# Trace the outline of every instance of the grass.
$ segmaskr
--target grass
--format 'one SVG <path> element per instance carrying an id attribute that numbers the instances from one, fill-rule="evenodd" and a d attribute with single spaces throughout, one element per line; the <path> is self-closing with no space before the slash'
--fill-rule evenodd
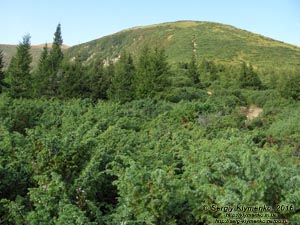
<path id="1" fill-rule="evenodd" d="M 166 23 L 142 27 L 137 27 L 129 29 L 86 43 L 72 47 L 66 51 L 67 56 L 71 57 L 75 55 L 84 55 L 86 60 L 92 55 L 93 60 L 101 58 L 113 58 L 117 56 L 124 50 L 130 52 L 135 56 L 144 45 L 165 47 L 168 59 L 172 63 L 176 63 L 182 61 L 188 61 L 192 53 L 192 39 L 195 35 L 197 47 L 197 58 L 201 61 L 204 57 L 219 62 L 234 64 L 243 61 L 253 64 L 254 67 L 262 70 L 269 69 L 289 69 L 292 67 L 299 67 L 300 48 L 256 34 L 227 25 L 209 22 L 185 21 L 178 22 Z"/>

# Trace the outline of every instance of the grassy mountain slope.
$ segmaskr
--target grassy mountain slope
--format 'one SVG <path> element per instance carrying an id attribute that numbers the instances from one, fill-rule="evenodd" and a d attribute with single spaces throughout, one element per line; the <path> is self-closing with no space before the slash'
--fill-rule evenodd
<path id="1" fill-rule="evenodd" d="M 250 62 L 256 67 L 263 69 L 273 67 L 283 68 L 300 65 L 300 48 L 295 46 L 278 41 L 256 34 L 227 25 L 210 22 L 184 21 L 178 22 L 160 24 L 142 27 L 137 27 L 121 31 L 117 33 L 79 45 L 74 46 L 67 50 L 67 56 L 71 58 L 77 55 L 81 55 L 82 59 L 88 62 L 98 58 L 115 58 L 124 50 L 136 55 L 142 46 L 146 45 L 153 46 L 162 46 L 166 48 L 166 52 L 169 58 L 170 62 L 189 61 L 192 51 L 192 42 L 193 36 L 195 36 L 197 49 L 197 57 L 200 59 L 205 58 L 227 63 L 237 63 L 243 61 Z"/>

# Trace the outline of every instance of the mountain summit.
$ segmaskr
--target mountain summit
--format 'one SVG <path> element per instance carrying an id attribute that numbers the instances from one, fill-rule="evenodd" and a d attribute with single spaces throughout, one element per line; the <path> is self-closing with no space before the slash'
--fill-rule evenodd
<path id="1" fill-rule="evenodd" d="M 172 63 L 188 61 L 192 54 L 193 48 L 196 48 L 196 55 L 199 60 L 204 59 L 210 59 L 224 63 L 239 63 L 243 61 L 248 63 L 252 63 L 255 67 L 262 68 L 278 67 L 283 68 L 299 64 L 300 48 L 266 37 L 227 25 L 212 22 L 190 21 L 173 22 L 132 28 L 121 31 L 114 34 L 69 48 L 66 53 L 69 57 L 80 55 L 84 61 L 89 62 L 101 58 L 117 58 L 122 51 L 130 52 L 134 55 L 137 55 L 142 47 L 146 45 L 151 46 L 160 46 L 165 48 L 170 62 Z"/>

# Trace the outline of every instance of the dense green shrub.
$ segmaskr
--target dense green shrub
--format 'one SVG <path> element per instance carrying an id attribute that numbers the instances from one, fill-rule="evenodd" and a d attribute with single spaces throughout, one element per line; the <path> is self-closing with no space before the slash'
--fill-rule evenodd
<path id="1" fill-rule="evenodd" d="M 280 79 L 281 83 L 278 86 L 279 91 L 283 97 L 288 98 L 290 98 L 294 100 L 300 100 L 300 79 L 299 72 L 291 72 L 288 74 L 284 74 L 286 75 L 282 76 L 281 81 Z"/>
<path id="2" fill-rule="evenodd" d="M 67 100 L 46 100 L 12 99 L 4 95 L 0 96 L 0 177 L 0 220 L 5 224 L 121 224 L 213 224 L 217 219 L 224 218 L 224 213 L 204 209 L 203 205 L 212 205 L 225 206 L 229 204 L 258 205 L 269 205 L 275 208 L 277 204 L 293 205 L 294 211 L 280 212 L 277 218 L 286 218 L 293 224 L 297 224 L 300 196 L 298 189 L 299 184 L 299 105 L 282 98 L 277 98 L 276 91 L 253 91 L 217 89 L 209 96 L 205 91 L 192 88 L 181 88 L 191 93 L 176 101 L 153 99 L 144 99 L 121 103 L 106 101 L 94 103 L 90 100 L 71 99 Z M 246 121 L 246 116 L 241 112 L 240 107 L 249 104 L 256 104 L 264 108 L 263 114 L 252 121 Z M 189 95 L 193 95 L 197 92 L 197 97 L 191 99 Z"/>
<path id="3" fill-rule="evenodd" d="M 180 88 L 175 88 L 166 93 L 166 95 L 165 99 L 168 101 L 176 103 L 180 102 L 182 100 L 190 100 L 188 101 L 195 100 L 195 99 L 205 101 L 208 96 L 207 92 L 203 90 L 197 88 L 191 87 L 184 87 Z"/>
<path id="4" fill-rule="evenodd" d="M 31 100 L 25 99 L 20 101 L 18 100 L 9 98 L 4 95 L 0 97 L 0 115 L 1 113 L 0 119 L 1 123 L 5 125 L 10 131 L 15 131 L 25 135 L 27 128 L 33 128 L 38 124 L 39 118 L 43 113 L 46 106 L 46 102 L 39 100 Z"/>

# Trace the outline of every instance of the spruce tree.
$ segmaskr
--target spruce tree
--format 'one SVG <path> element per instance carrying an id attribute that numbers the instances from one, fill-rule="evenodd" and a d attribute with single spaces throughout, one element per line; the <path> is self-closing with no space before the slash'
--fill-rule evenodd
<path id="1" fill-rule="evenodd" d="M 37 96 L 46 95 L 47 89 L 48 89 L 49 81 L 50 70 L 49 65 L 49 49 L 46 43 L 41 54 L 39 61 L 37 70 L 35 73 L 35 86 L 34 90 L 35 90 Z"/>
<path id="2" fill-rule="evenodd" d="M 50 67 L 52 71 L 52 72 L 57 73 L 60 68 L 63 58 L 63 54 L 61 48 L 63 41 L 61 33 L 61 26 L 59 23 L 54 34 L 54 40 L 52 44 L 52 48 L 50 52 L 49 59 L 50 63 Z"/>
<path id="3" fill-rule="evenodd" d="M 30 53 L 30 35 L 25 35 L 22 42 L 18 45 L 16 54 L 12 59 L 8 68 L 7 74 L 8 74 L 7 78 L 7 82 L 9 86 L 8 88 L 8 92 L 11 97 L 19 98 L 22 97 L 29 97 L 31 88 L 30 86 L 31 84 L 31 78 L 30 69 L 31 71 L 30 65 L 32 61 L 32 57 Z"/>
<path id="4" fill-rule="evenodd" d="M 3 91 L 4 85 L 5 87 L 4 78 L 4 74 L 3 69 L 4 65 L 3 60 L 3 54 L 1 50 L 0 51 L 0 93 L 4 92 Z"/>
<path id="5" fill-rule="evenodd" d="M 86 68 L 82 65 L 82 61 L 80 56 L 77 56 L 73 62 L 64 62 L 64 63 L 62 67 L 64 72 L 60 82 L 59 90 L 58 88 L 59 97 L 64 98 L 82 98 L 89 97 L 87 93 L 88 93 L 87 80 L 85 76 L 86 72 Z"/>
<path id="6" fill-rule="evenodd" d="M 43 74 L 47 71 L 49 70 L 49 65 L 48 61 L 49 51 L 47 44 L 47 42 L 43 48 L 43 50 L 40 57 L 38 67 L 38 71 Z"/>
<path id="7" fill-rule="evenodd" d="M 140 55 L 137 66 L 137 71 L 135 83 L 136 87 L 136 96 L 139 98 L 152 97 L 156 94 L 165 90 L 169 83 L 168 80 L 170 73 L 170 69 L 167 60 L 166 54 L 164 49 L 156 48 L 153 50 L 149 49 L 146 45 L 143 49 Z"/>
<path id="8" fill-rule="evenodd" d="M 111 84 L 108 93 L 109 98 L 117 101 L 124 102 L 132 100 L 134 97 L 134 89 L 133 82 L 135 70 L 132 57 L 125 52 L 123 52 L 120 57 L 119 61 L 116 63 L 115 67 L 115 71 L 114 75 L 111 80 Z"/>
<path id="9" fill-rule="evenodd" d="M 47 89 L 48 89 L 47 93 L 50 97 L 52 96 L 56 96 L 58 91 L 59 81 L 62 75 L 62 69 L 61 71 L 62 62 L 64 57 L 61 48 L 63 41 L 61 33 L 61 26 L 59 23 L 54 34 L 54 40 L 52 46 L 52 48 L 49 54 L 48 60 L 49 76 L 49 83 Z"/>
<path id="10" fill-rule="evenodd" d="M 216 64 L 212 61 L 204 59 L 203 60 L 201 64 L 199 70 L 200 68 L 200 72 L 202 75 L 202 85 L 207 87 L 208 86 L 209 86 L 215 81 L 219 78 L 218 75 L 218 70 Z"/>
<path id="11" fill-rule="evenodd" d="M 90 93 L 90 97 L 95 101 L 99 99 L 107 99 L 107 92 L 110 85 L 111 77 L 113 76 L 114 72 L 114 68 L 112 63 L 110 61 L 108 66 L 104 68 L 104 63 L 102 59 L 98 59 L 100 60 L 95 61 L 92 66 L 88 73 L 89 77 L 88 79 L 88 83 L 87 87 L 88 87 Z"/>
<path id="12" fill-rule="evenodd" d="M 241 70 L 239 79 L 239 83 L 241 88 L 256 89 L 260 89 L 262 88 L 262 84 L 260 79 L 259 78 L 258 74 L 254 71 L 252 65 L 249 66 L 248 67 L 244 61 L 241 67 Z"/>
<path id="13" fill-rule="evenodd" d="M 194 52 L 193 51 L 192 57 L 188 65 L 188 75 L 192 81 L 194 83 L 192 84 L 199 85 L 200 83 L 200 75 L 198 67 L 196 60 L 196 57 Z"/>
<path id="14" fill-rule="evenodd" d="M 295 71 L 289 71 L 288 74 L 284 74 L 280 80 L 280 84 L 278 86 L 279 91 L 282 96 L 286 98 L 289 98 L 300 101 L 300 73 Z"/>

